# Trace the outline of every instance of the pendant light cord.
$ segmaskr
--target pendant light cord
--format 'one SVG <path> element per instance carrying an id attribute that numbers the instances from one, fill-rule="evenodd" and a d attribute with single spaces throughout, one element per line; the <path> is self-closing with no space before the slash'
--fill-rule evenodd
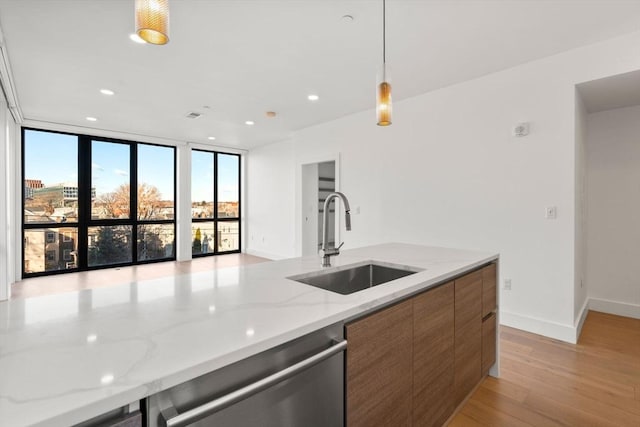
<path id="1" fill-rule="evenodd" d="M 386 64 L 386 0 L 383 0 L 383 64 Z"/>

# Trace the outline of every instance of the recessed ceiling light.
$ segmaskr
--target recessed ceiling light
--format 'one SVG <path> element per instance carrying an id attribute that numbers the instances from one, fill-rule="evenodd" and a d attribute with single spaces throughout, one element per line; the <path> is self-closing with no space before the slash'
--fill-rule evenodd
<path id="1" fill-rule="evenodd" d="M 208 139 L 209 140 L 213 141 L 214 140 L 217 138 L 213 136 L 209 136 Z"/>
<path id="2" fill-rule="evenodd" d="M 86 120 L 89 121 L 93 122 L 97 121 L 97 118 L 93 117 L 86 117 Z"/>
<path id="3" fill-rule="evenodd" d="M 251 328 L 250 328 L 246 330 L 246 336 L 250 337 L 254 335 L 255 334 L 255 330 Z"/>
<path id="4" fill-rule="evenodd" d="M 97 339 L 97 335 L 95 334 L 91 334 L 87 336 L 87 341 L 88 343 L 92 343 L 96 341 Z"/>
<path id="5" fill-rule="evenodd" d="M 115 92 L 109 89 L 100 89 L 100 93 L 105 94 L 103 95 L 108 95 L 110 96 L 115 94 Z"/>
<path id="6" fill-rule="evenodd" d="M 114 375 L 112 374 L 105 374 L 101 379 L 101 383 L 106 385 L 112 383 L 114 379 Z"/>
<path id="7" fill-rule="evenodd" d="M 251 126 L 255 124 L 255 122 L 253 121 L 247 120 L 249 121 L 245 121 L 245 124 Z"/>
<path id="8" fill-rule="evenodd" d="M 316 101 L 319 100 L 319 96 L 315 94 L 312 94 L 308 95 L 308 100 L 312 101 Z"/>
<path id="9" fill-rule="evenodd" d="M 146 44 L 146 41 L 144 40 L 135 33 L 131 33 L 129 37 L 131 40 L 137 43 L 144 44 Z"/>

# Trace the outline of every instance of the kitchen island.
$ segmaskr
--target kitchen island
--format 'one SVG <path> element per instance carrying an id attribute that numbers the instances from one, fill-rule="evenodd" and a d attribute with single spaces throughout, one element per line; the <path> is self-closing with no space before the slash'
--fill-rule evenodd
<path id="1" fill-rule="evenodd" d="M 125 285 L 33 298 L 0 302 L 0 424 L 14 427 L 27 425 L 68 426 L 133 402 L 331 325 L 357 318 L 428 289 L 497 260 L 498 254 L 403 244 L 384 244 L 344 251 L 332 260 L 335 268 L 370 260 L 416 268 L 422 271 L 363 291 L 342 295 L 293 281 L 286 278 L 320 270 L 320 256 L 299 258 L 157 279 Z"/>

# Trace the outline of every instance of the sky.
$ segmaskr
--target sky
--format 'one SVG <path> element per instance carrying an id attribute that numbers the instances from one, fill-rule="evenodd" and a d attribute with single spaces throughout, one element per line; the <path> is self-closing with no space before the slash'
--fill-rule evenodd
<path id="1" fill-rule="evenodd" d="M 25 130 L 25 179 L 39 179 L 47 186 L 63 183 L 77 183 L 77 136 L 41 131 Z M 128 183 L 130 174 L 129 161 L 129 149 L 127 145 L 100 141 L 92 141 L 92 186 L 96 188 L 97 195 L 113 191 L 122 184 Z M 173 148 L 142 144 L 138 144 L 138 181 L 156 186 L 165 200 L 173 200 Z M 213 201 L 213 183 L 214 169 L 212 153 L 192 151 L 192 196 L 195 201 Z M 219 188 L 219 201 L 238 201 L 238 156 L 220 154 L 218 162 Z"/>

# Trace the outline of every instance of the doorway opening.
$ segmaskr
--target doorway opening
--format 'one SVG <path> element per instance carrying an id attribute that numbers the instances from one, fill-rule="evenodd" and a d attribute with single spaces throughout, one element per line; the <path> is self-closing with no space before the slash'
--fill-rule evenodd
<path id="1" fill-rule="evenodd" d="M 324 209 L 324 204 L 328 195 L 336 191 L 336 161 L 328 161 L 306 164 L 302 165 L 302 256 L 317 255 L 322 247 L 322 233 Z M 329 219 L 328 236 L 329 242 L 335 244 L 336 240 L 336 200 L 332 200 L 328 208 Z"/>

